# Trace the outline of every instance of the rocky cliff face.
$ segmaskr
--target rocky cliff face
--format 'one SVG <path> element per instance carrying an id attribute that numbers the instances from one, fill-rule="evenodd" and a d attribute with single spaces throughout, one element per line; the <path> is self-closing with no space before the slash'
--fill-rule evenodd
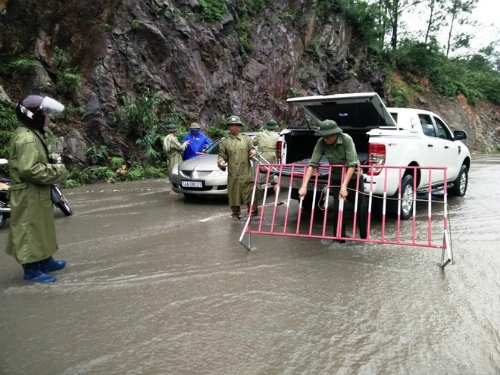
<path id="1" fill-rule="evenodd" d="M 57 85 L 58 71 L 63 66 L 76 69 L 84 80 L 79 93 L 63 92 L 63 99 L 84 110 L 68 123 L 58 123 L 54 131 L 62 140 L 66 156 L 75 163 L 85 163 L 84 145 L 106 146 L 110 154 L 128 157 L 136 151 L 135 142 L 122 136 L 115 121 L 125 97 L 133 100 L 144 93 L 155 94 L 163 99 L 162 111 L 176 111 L 186 122 L 197 121 L 203 128 L 221 123 L 225 117 L 234 114 L 241 116 L 250 129 L 257 129 L 271 118 L 277 119 L 282 126 L 295 126 L 304 123 L 304 114 L 285 103 L 289 96 L 332 94 L 342 92 L 377 91 L 391 106 L 391 92 L 386 87 L 384 74 L 373 69 L 360 48 L 353 50 L 357 36 L 340 14 L 321 18 L 312 9 L 312 0 L 267 1 L 263 9 L 244 8 L 251 1 L 231 0 L 226 2 L 227 10 L 217 22 L 204 22 L 200 16 L 203 8 L 197 0 L 98 0 L 46 0 L 42 3 L 31 0 L 0 0 L 0 54 L 5 56 L 23 53 L 34 54 L 42 64 L 27 71 L 13 72 L 0 76 L 0 86 L 14 102 L 28 92 L 48 94 L 61 93 Z M 430 91 L 422 94 L 414 105 L 438 112 L 452 126 L 466 130 L 469 136 L 468 144 L 473 151 L 492 152 L 499 140 L 495 139 L 494 130 L 500 124 L 500 110 L 483 103 L 471 108 L 462 97 L 450 100 L 435 97 Z"/>

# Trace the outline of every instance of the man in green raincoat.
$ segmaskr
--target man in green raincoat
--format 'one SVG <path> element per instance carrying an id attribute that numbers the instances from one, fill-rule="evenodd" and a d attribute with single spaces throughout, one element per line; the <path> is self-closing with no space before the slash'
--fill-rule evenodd
<path id="1" fill-rule="evenodd" d="M 254 182 L 254 173 L 249 159 L 255 157 L 256 151 L 252 145 L 252 141 L 249 136 L 239 133 L 243 124 L 238 116 L 231 116 L 227 123 L 230 134 L 222 140 L 219 147 L 218 166 L 221 170 L 228 169 L 228 197 L 233 219 L 239 220 L 241 215 L 240 205 L 246 204 L 249 211 L 249 215 L 257 215 L 257 209 L 255 203 L 252 212 L 250 212 L 250 206 Z"/>
<path id="2" fill-rule="evenodd" d="M 167 156 L 167 172 L 170 182 L 174 167 L 182 161 L 182 153 L 190 143 L 189 139 L 183 142 L 185 143 L 180 143 L 177 137 L 177 126 L 173 124 L 167 125 L 167 130 L 168 134 L 163 140 L 163 148 Z M 176 194 L 172 189 L 169 194 Z"/>
<path id="3" fill-rule="evenodd" d="M 36 95 L 28 95 L 19 102 L 16 107 L 16 115 L 21 124 L 13 133 L 10 142 L 10 154 L 9 159 L 11 185 L 9 194 L 11 211 L 10 226 L 6 247 L 6 253 L 12 256 L 24 269 L 24 280 L 44 283 L 57 281 L 54 277 L 46 274 L 65 267 L 66 262 L 55 260 L 53 256 L 57 250 L 54 216 L 51 195 L 51 185 L 64 179 L 68 172 L 63 164 L 53 164 L 49 158 L 47 147 L 43 137 L 44 133 L 44 127 L 49 123 L 49 113 L 62 111 L 65 106 L 53 99 Z"/>
<path id="4" fill-rule="evenodd" d="M 279 132 L 278 134 L 279 127 L 276 121 L 272 119 L 266 123 L 266 129 L 258 134 L 253 140 L 253 145 L 257 147 L 259 155 L 265 159 L 260 161 L 267 164 L 276 164 L 276 145 L 279 138 Z M 270 182 L 273 186 L 275 194 L 279 193 L 278 192 L 278 186 L 275 180 L 274 181 L 274 176 L 270 176 Z M 284 202 L 278 201 L 278 206 Z"/>

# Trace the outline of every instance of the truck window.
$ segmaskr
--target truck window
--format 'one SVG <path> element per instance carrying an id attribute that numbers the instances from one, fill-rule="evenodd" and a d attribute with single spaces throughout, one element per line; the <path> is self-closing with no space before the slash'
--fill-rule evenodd
<path id="1" fill-rule="evenodd" d="M 448 128 L 447 127 L 439 118 L 435 117 L 434 116 L 434 120 L 436 124 L 438 131 L 438 137 L 440 138 L 452 140 L 451 134 Z"/>
<path id="2" fill-rule="evenodd" d="M 390 114 L 393 118 L 396 124 L 398 123 L 398 113 L 394 112 L 391 112 Z"/>
<path id="3" fill-rule="evenodd" d="M 431 119 L 429 115 L 419 114 L 419 118 L 421 125 L 423 133 L 428 136 L 432 137 L 436 137 L 436 135 L 434 127 Z"/>

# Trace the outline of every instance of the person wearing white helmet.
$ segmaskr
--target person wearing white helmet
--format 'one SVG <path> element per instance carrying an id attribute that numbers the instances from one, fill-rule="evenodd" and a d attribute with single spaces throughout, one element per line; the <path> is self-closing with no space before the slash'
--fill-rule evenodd
<path id="1" fill-rule="evenodd" d="M 64 165 L 60 163 L 56 164 L 49 157 L 47 146 L 43 137 L 51 113 L 61 112 L 65 107 L 53 98 L 36 95 L 28 95 L 18 102 L 15 111 L 20 124 L 13 132 L 10 143 L 9 156 L 9 172 L 11 181 L 10 194 L 11 220 L 6 247 L 6 253 L 14 257 L 17 263 L 22 265 L 24 272 L 24 280 L 43 283 L 54 282 L 56 278 L 47 274 L 65 267 L 66 262 L 52 258 L 58 248 L 56 240 L 55 226 L 51 194 L 51 185 L 62 181 L 68 173 Z"/>

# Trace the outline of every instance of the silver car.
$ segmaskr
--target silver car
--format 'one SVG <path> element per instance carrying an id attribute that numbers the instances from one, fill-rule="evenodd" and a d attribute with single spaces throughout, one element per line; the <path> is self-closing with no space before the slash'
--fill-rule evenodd
<path id="1" fill-rule="evenodd" d="M 219 150 L 219 145 L 223 138 L 220 138 L 207 148 L 204 155 L 200 155 L 182 162 L 177 165 L 173 170 L 171 180 L 172 190 L 177 193 L 183 193 L 186 199 L 193 198 L 200 195 L 227 196 L 227 171 L 223 171 L 218 168 L 217 162 Z M 258 133 L 256 132 L 242 132 L 252 138 Z"/>

